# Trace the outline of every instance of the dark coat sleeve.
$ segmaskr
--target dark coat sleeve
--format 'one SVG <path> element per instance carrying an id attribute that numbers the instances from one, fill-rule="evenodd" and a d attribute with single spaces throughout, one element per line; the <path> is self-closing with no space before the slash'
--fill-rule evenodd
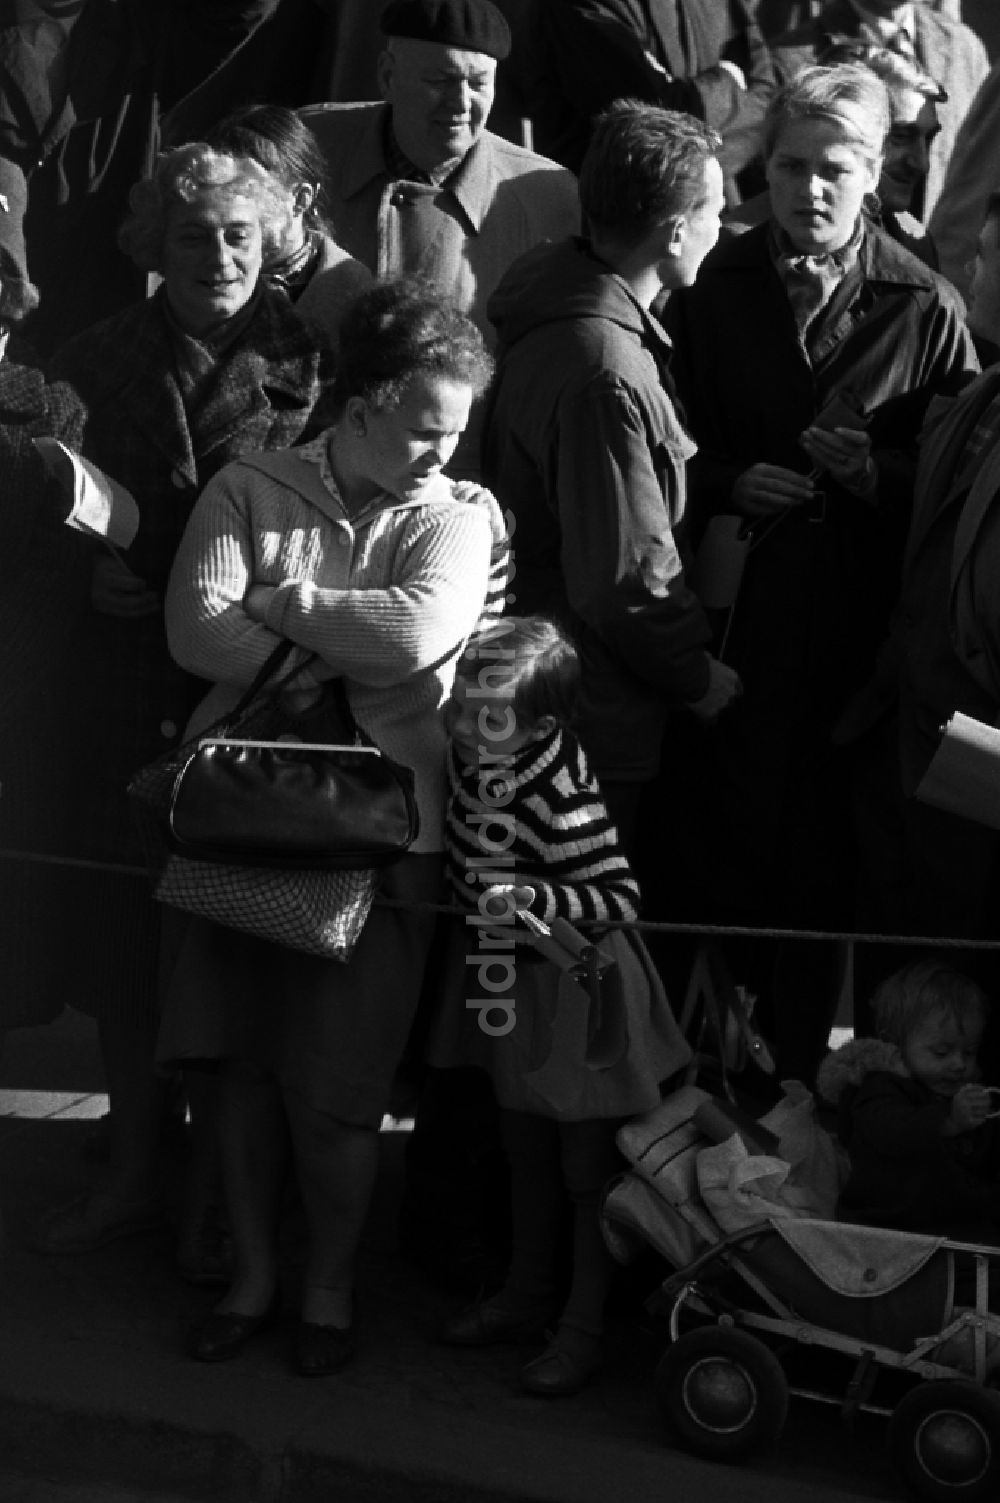
<path id="1" fill-rule="evenodd" d="M 851 1173 L 840 1200 L 841 1218 L 928 1232 L 947 1233 L 950 1228 L 965 1235 L 971 1226 L 983 1224 L 984 1234 L 1000 1220 L 1000 1189 L 985 1157 L 989 1145 L 983 1129 L 946 1138 L 943 1130 L 950 1108 L 914 1082 L 876 1070 L 842 1101 Z"/>
<path id="2" fill-rule="evenodd" d="M 947 1103 L 937 1098 L 915 1099 L 896 1077 L 882 1071 L 869 1074 L 852 1099 L 850 1109 L 851 1127 L 849 1152 L 876 1151 L 883 1157 L 903 1157 L 940 1148 L 944 1125 L 948 1115 Z"/>
<path id="3" fill-rule="evenodd" d="M 158 81 L 158 90 L 162 109 L 170 108 L 206 81 L 227 62 L 262 24 L 276 13 L 280 0 L 168 0 L 165 18 L 167 29 Z M 149 0 L 139 0 L 144 6 Z"/>
<path id="4" fill-rule="evenodd" d="M 685 15 L 680 29 L 672 22 L 672 6 L 663 9 L 671 24 L 657 16 L 657 5 L 645 6 L 638 0 L 549 0 L 540 8 L 543 45 L 549 68 L 564 102 L 577 116 L 584 131 L 576 149 L 581 156 L 590 122 L 614 100 L 628 97 L 695 115 L 724 136 L 723 165 L 730 176 L 757 154 L 757 130 L 775 82 L 770 57 L 758 26 L 743 1 L 682 4 Z M 745 92 L 720 63 L 724 58 L 741 68 L 748 82 Z M 576 170 L 579 160 L 568 162 Z"/>
<path id="5" fill-rule="evenodd" d="M 41 515 L 46 524 L 62 522 L 69 513 L 69 504 L 59 489 L 47 483 L 43 464 L 32 440 L 39 437 L 59 437 L 68 443 L 79 430 L 82 408 L 74 392 L 62 385 L 48 386 L 40 369 L 4 360 L 0 364 L 0 481 L 5 561 L 8 569 Z"/>

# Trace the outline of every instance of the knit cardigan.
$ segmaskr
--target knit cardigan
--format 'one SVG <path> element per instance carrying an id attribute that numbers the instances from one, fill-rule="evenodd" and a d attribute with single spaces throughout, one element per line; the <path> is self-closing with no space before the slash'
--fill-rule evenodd
<path id="1" fill-rule="evenodd" d="M 167 590 L 165 610 L 170 652 L 184 668 L 217 684 L 197 710 L 191 728 L 201 728 L 228 711 L 280 640 L 289 637 L 302 650 L 289 661 L 303 664 L 315 653 L 306 675 L 321 679 L 341 674 L 358 725 L 388 754 L 415 770 L 420 829 L 413 851 L 441 850 L 445 784 L 445 734 L 440 711 L 452 684 L 455 661 L 478 622 L 488 587 L 492 532 L 487 507 L 456 496 L 451 482 L 442 475 L 415 501 L 399 502 L 383 494 L 352 517 L 322 473 L 323 439 L 294 451 L 249 456 L 222 469 L 200 496 L 180 545 Z"/>
<path id="2" fill-rule="evenodd" d="M 505 760 L 464 765 L 450 747 L 448 755 L 450 794 L 445 827 L 446 875 L 451 897 L 463 907 L 476 910 L 480 896 L 491 884 L 529 884 L 535 889 L 530 911 L 546 923 L 558 916 L 570 920 L 633 920 L 637 915 L 640 895 L 597 783 L 589 771 L 584 752 L 572 732 L 558 727 Z"/>

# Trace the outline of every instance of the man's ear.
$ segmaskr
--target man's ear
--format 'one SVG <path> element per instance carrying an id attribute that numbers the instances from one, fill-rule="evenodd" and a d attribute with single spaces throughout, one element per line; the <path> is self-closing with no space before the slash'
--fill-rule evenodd
<path id="1" fill-rule="evenodd" d="M 303 181 L 296 185 L 293 195 L 293 204 L 296 212 L 304 215 L 311 209 L 316 200 L 318 189 L 316 184 Z"/>
<path id="2" fill-rule="evenodd" d="M 662 228 L 663 241 L 666 255 L 675 258 L 679 257 L 683 252 L 687 230 L 687 221 L 682 214 L 666 221 Z"/>
<path id="3" fill-rule="evenodd" d="M 390 100 L 391 86 L 395 63 L 393 55 L 389 48 L 385 48 L 379 55 L 376 65 L 376 80 L 379 93 L 383 100 Z"/>

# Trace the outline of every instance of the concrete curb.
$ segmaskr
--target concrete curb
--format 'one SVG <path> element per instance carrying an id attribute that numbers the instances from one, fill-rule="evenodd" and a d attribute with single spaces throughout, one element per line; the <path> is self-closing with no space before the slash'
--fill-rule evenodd
<path id="1" fill-rule="evenodd" d="M 686 1500 L 724 1495 L 728 1503 L 773 1503 L 780 1484 L 765 1462 L 736 1469 L 709 1464 L 660 1445 L 555 1433 L 543 1426 L 512 1426 L 429 1402 L 394 1403 L 354 1392 L 338 1377 L 303 1385 L 234 1371 L 229 1385 L 225 1373 L 125 1351 L 95 1351 L 89 1343 L 4 1341 L 0 1377 L 0 1452 L 8 1469 L 32 1474 L 44 1457 L 48 1473 L 225 1503 L 481 1503 L 603 1503 L 616 1498 Z M 845 1489 L 796 1479 L 794 1495 L 805 1503 L 844 1503 Z"/>

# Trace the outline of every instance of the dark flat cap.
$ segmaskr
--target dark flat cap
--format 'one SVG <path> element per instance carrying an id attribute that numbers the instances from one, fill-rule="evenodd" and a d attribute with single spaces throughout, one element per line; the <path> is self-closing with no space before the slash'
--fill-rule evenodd
<path id="1" fill-rule="evenodd" d="M 507 21 L 501 11 L 488 0 L 394 0 L 384 9 L 380 18 L 380 27 L 384 35 L 434 42 L 442 45 L 482 53 L 503 62 L 511 50 L 511 36 Z"/>

